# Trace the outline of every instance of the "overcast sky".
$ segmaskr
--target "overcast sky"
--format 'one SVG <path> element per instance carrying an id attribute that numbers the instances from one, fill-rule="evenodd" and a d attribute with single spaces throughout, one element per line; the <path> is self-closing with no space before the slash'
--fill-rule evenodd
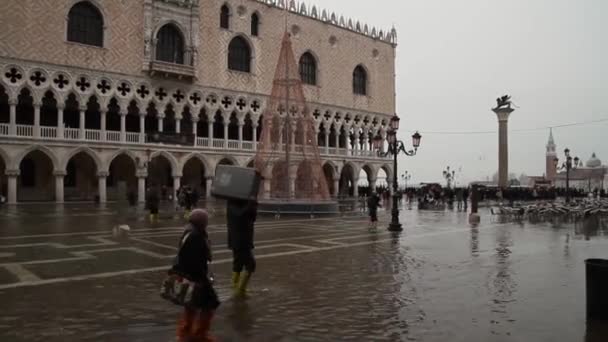
<path id="1" fill-rule="evenodd" d="M 372 1 L 326 0 L 317 3 L 337 13 L 386 29 L 394 24 L 398 31 L 397 66 L 397 110 L 401 118 L 401 138 L 409 144 L 413 131 L 418 130 L 423 134 L 422 145 L 417 156 L 412 158 L 400 157 L 399 174 L 406 170 L 412 173 L 416 182 L 442 180 L 441 172 L 448 165 L 463 171 L 457 176 L 461 182 L 487 178 L 497 171 L 497 134 L 433 134 L 429 132 L 495 131 L 497 127 L 496 115 L 490 110 L 498 96 L 508 93 L 519 107 L 510 118 L 510 172 L 541 176 L 545 170 L 545 146 L 549 133 L 548 129 L 524 132 L 513 132 L 518 129 L 552 126 L 608 118 L 608 1 L 604 0 L 376 0 Z M 567 146 L 586 161 L 594 151 L 608 163 L 608 147 L 604 135 L 608 128 L 608 121 L 589 125 L 553 129 L 559 152 Z"/>

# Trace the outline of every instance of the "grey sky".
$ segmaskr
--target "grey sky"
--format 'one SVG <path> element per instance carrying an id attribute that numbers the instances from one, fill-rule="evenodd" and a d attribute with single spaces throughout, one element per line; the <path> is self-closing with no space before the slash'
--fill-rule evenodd
<path id="1" fill-rule="evenodd" d="M 558 125 L 567 123 L 608 118 L 608 22 L 604 19 L 608 11 L 608 0 L 457 0 L 377 0 L 373 1 L 325 0 L 322 5 L 332 11 L 386 29 L 394 24 L 398 30 L 397 67 L 397 109 L 401 119 L 401 138 L 410 145 L 410 134 L 419 129 L 423 135 L 422 146 L 417 157 L 400 159 L 400 174 L 406 169 L 413 173 L 415 181 L 439 181 L 446 165 L 463 169 L 458 181 L 485 179 L 497 170 L 497 134 L 467 135 L 442 135 L 426 133 L 433 131 L 485 131 L 497 129 L 496 117 L 490 110 L 497 96 L 508 92 L 520 108 L 513 113 L 510 122 L 510 130 Z M 544 171 L 545 146 L 549 131 L 544 130 L 529 132 L 510 132 L 510 172 L 542 175 Z M 594 150 L 602 160 L 608 162 L 608 147 L 603 138 L 608 122 L 553 130 L 560 152 L 567 146 L 586 161 Z"/>

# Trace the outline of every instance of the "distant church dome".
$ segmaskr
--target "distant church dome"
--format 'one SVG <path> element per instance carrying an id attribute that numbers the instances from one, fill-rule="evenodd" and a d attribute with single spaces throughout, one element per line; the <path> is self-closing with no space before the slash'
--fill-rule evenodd
<path id="1" fill-rule="evenodd" d="M 600 159 L 599 160 L 594 152 L 591 157 L 586 163 L 586 167 L 591 168 L 597 168 L 602 166 L 602 163 Z"/>

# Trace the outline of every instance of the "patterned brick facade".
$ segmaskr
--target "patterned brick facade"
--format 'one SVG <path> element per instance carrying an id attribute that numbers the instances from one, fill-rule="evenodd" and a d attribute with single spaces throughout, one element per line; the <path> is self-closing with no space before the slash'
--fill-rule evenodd
<path id="1" fill-rule="evenodd" d="M 191 30 L 184 25 L 199 25 L 199 30 L 193 27 L 189 42 L 197 51 L 195 64 L 196 84 L 201 86 L 264 95 L 269 93 L 278 55 L 280 41 L 285 28 L 293 33 L 293 42 L 296 57 L 309 50 L 318 58 L 319 86 L 307 86 L 305 90 L 308 101 L 372 113 L 391 115 L 395 110 L 395 88 L 394 75 L 395 45 L 390 43 L 319 20 L 260 2 L 249 0 L 211 1 L 202 0 L 192 9 L 199 12 L 188 22 L 180 22 L 184 31 Z M 5 0 L 0 2 L 0 57 L 88 69 L 100 72 L 123 74 L 133 77 L 146 77 L 144 62 L 146 28 L 153 33 L 169 18 L 185 10 L 177 5 L 175 10 L 152 12 L 152 28 L 145 27 L 145 6 L 171 8 L 170 4 L 149 0 L 91 0 L 103 14 L 105 27 L 103 48 L 91 47 L 66 41 L 67 13 L 76 0 Z M 242 35 L 251 43 L 253 54 L 252 74 L 227 71 L 227 47 L 230 40 L 237 35 Z M 352 91 L 352 71 L 357 64 L 363 64 L 368 71 L 369 83 L 369 96 L 354 95 Z M 219 10 L 224 2 L 232 9 L 231 29 L 219 29 Z M 259 13 L 261 24 L 259 37 L 250 36 L 250 17 L 253 12 Z"/>

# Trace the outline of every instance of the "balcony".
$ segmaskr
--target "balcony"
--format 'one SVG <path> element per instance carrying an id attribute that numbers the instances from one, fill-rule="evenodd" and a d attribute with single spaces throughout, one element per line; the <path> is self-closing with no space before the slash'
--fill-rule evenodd
<path id="1" fill-rule="evenodd" d="M 159 61 L 150 61 L 149 72 L 151 76 L 160 76 L 166 78 L 176 78 L 179 80 L 185 79 L 189 81 L 193 81 L 196 77 L 195 70 L 193 66 L 185 64 L 177 64 Z"/>
<path id="2" fill-rule="evenodd" d="M 258 142 L 217 138 L 195 137 L 191 135 L 187 141 L 177 140 L 159 140 L 159 134 L 144 134 L 137 132 L 104 131 L 92 129 L 86 129 L 82 131 L 78 128 L 61 128 L 49 126 L 40 126 L 38 135 L 35 127 L 30 125 L 15 125 L 12 129 L 10 124 L 1 123 L 0 128 L 0 140 L 7 139 L 11 141 L 28 140 L 32 139 L 47 142 L 55 141 L 80 143 L 84 142 L 91 143 L 99 142 L 119 144 L 134 146 L 144 146 L 151 148 L 161 146 L 171 146 L 175 148 L 197 149 L 212 152 L 222 152 L 229 151 L 239 153 L 253 154 L 258 148 Z M 379 157 L 374 151 L 366 150 L 355 150 L 348 148 L 327 147 L 323 146 L 315 147 L 309 146 L 305 148 L 301 145 L 295 145 L 292 150 L 296 153 L 314 154 L 316 149 L 324 158 L 342 159 L 347 158 L 378 159 L 387 160 L 391 157 Z M 282 144 L 277 150 L 284 151 L 284 147 Z M 176 134 L 176 138 L 182 136 Z"/>

